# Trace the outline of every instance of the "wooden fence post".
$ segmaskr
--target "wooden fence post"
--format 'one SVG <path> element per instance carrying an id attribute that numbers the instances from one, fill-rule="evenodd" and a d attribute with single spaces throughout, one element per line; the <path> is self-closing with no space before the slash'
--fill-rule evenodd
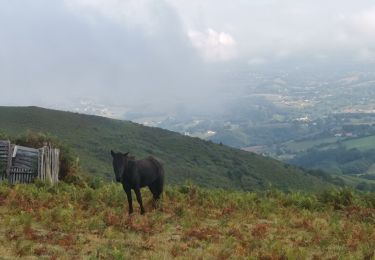
<path id="1" fill-rule="evenodd" d="M 47 181 L 52 184 L 54 184 L 58 182 L 59 169 L 60 165 L 59 160 L 60 150 L 55 148 L 53 148 L 50 146 L 43 146 L 45 147 L 39 149 L 38 172 L 38 176 L 41 180 L 46 181 Z"/>
<path id="2" fill-rule="evenodd" d="M 4 180 L 8 179 L 10 167 L 11 166 L 12 158 L 11 156 L 12 146 L 8 140 L 0 140 L 0 165 L 2 165 L 2 166 L 0 170 L 0 180 Z"/>

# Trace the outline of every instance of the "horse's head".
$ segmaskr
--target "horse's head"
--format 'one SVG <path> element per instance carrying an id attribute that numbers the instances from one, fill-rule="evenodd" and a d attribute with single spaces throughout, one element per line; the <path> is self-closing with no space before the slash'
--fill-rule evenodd
<path id="1" fill-rule="evenodd" d="M 121 182 L 123 173 L 124 173 L 128 158 L 128 153 L 122 154 L 124 153 L 115 153 L 115 152 L 111 150 L 111 154 L 113 159 L 113 167 L 115 174 L 116 180 L 117 182 Z"/>

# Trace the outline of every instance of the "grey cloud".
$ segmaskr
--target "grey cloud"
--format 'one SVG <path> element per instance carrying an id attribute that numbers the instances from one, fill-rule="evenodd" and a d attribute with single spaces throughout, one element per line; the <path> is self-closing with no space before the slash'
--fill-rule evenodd
<path id="1" fill-rule="evenodd" d="M 3 104 L 12 103 L 16 98 L 18 103 L 27 104 L 35 104 L 59 102 L 65 99 L 90 96 L 106 102 L 124 106 L 129 105 L 149 103 L 156 104 L 170 104 L 177 100 L 194 100 L 206 91 L 205 85 L 212 85 L 207 69 L 185 33 L 178 15 L 173 8 L 161 1 L 152 5 L 149 11 L 153 21 L 153 30 L 151 34 L 142 24 L 136 23 L 130 26 L 122 21 L 116 21 L 107 16 L 91 12 L 82 13 L 74 11 L 62 1 L 36 1 L 3 2 L 0 7 L 0 34 L 2 38 L 0 42 L 0 69 L 3 75 L 0 79 L 2 94 L 0 100 Z"/>
<path id="2" fill-rule="evenodd" d="M 122 0 L 61 0 L 7 1 L 0 1 L 0 104 L 25 104 L 48 105 L 73 98 L 93 97 L 99 101 L 109 104 L 150 106 L 155 108 L 172 106 L 176 103 L 182 103 L 189 107 L 197 107 L 207 103 L 219 103 L 224 89 L 235 92 L 231 85 L 222 86 L 223 73 L 239 67 L 232 65 L 237 62 L 252 67 L 265 67 L 274 64 L 289 64 L 291 59 L 303 63 L 310 62 L 327 63 L 336 61 L 375 63 L 374 37 L 375 21 L 375 4 L 371 1 L 346 1 L 256 0 L 252 1 L 238 0 L 229 1 L 211 0 Z M 207 62 L 204 57 L 214 58 Z"/>
<path id="3" fill-rule="evenodd" d="M 347 1 L 333 0 L 329 1 L 319 0 L 315 1 L 293 0 L 257 0 L 247 1 L 243 0 L 223 1 L 211 0 L 199 1 L 169 0 L 182 14 L 184 22 L 194 29 L 203 27 L 221 30 L 232 35 L 236 41 L 240 57 L 247 59 L 267 60 L 271 62 L 275 60 L 283 59 L 287 60 L 289 57 L 310 55 L 320 56 L 322 54 L 334 57 L 340 53 L 347 56 L 349 61 L 360 55 L 362 49 L 370 49 L 374 44 L 374 39 L 369 37 L 369 31 L 374 32 L 368 27 L 373 24 L 375 3 L 369 0 Z"/>

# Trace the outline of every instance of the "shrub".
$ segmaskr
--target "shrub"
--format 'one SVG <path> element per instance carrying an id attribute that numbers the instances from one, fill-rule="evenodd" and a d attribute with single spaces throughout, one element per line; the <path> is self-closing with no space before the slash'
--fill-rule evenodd
<path id="1" fill-rule="evenodd" d="M 366 207 L 373 208 L 375 209 L 375 195 L 372 191 L 372 193 L 367 193 L 362 196 L 362 200 L 364 203 Z"/>
<path id="2" fill-rule="evenodd" d="M 319 208 L 319 204 L 317 199 L 315 195 L 311 194 L 306 194 L 298 192 L 291 192 L 293 193 L 286 194 L 282 197 L 281 202 L 283 206 L 289 206 L 293 205 L 300 209 L 305 209 L 310 210 L 317 209 Z"/>
<path id="3" fill-rule="evenodd" d="M 353 191 L 349 188 L 343 188 L 339 189 L 334 189 L 325 191 L 319 195 L 318 200 L 323 203 L 328 204 L 334 207 L 334 209 L 341 209 L 348 206 L 352 205 L 354 201 L 354 195 Z"/>
<path id="4" fill-rule="evenodd" d="M 102 178 L 93 176 L 89 176 L 86 178 L 86 182 L 89 187 L 93 189 L 98 189 L 104 186 L 105 183 L 104 182 Z"/>

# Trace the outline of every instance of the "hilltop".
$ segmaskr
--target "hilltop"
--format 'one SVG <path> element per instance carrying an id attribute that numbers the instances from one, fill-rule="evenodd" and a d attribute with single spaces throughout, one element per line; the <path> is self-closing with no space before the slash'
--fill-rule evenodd
<path id="1" fill-rule="evenodd" d="M 168 183 L 182 183 L 189 180 L 202 186 L 249 190 L 265 189 L 271 185 L 276 188 L 284 190 L 290 189 L 311 191 L 323 189 L 331 185 L 297 168 L 273 159 L 195 138 L 190 137 L 158 128 L 148 127 L 128 121 L 117 120 L 96 116 L 32 107 L 0 107 L 0 131 L 10 136 L 21 135 L 31 131 L 46 133 L 59 139 L 72 148 L 79 157 L 80 163 L 84 172 L 109 179 L 113 176 L 111 163 L 110 150 L 127 151 L 139 158 L 151 155 L 161 159 L 165 166 Z"/>

